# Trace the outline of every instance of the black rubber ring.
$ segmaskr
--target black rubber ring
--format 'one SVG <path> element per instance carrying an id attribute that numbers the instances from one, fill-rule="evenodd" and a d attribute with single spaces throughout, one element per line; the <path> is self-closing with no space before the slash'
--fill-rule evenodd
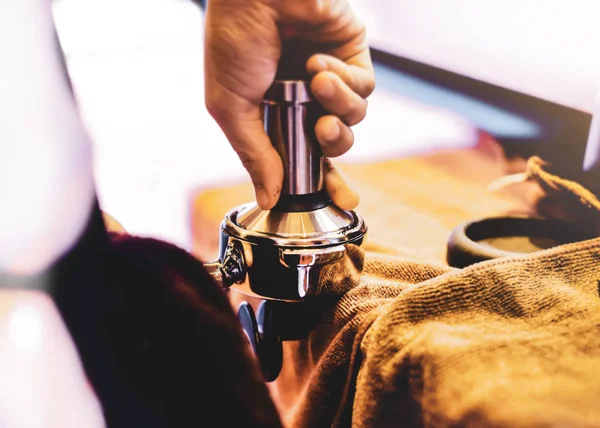
<path id="1" fill-rule="evenodd" d="M 496 248 L 488 244 L 479 242 L 485 239 L 518 236 L 552 239 L 559 244 L 563 244 L 588 240 L 596 237 L 594 231 L 571 222 L 559 220 L 525 217 L 494 217 L 475 221 L 470 221 L 462 223 L 453 230 L 448 240 L 447 247 L 447 261 L 450 266 L 461 268 L 480 262 L 504 257 L 519 256 L 525 254 L 518 251 L 509 251 Z"/>
<path id="2" fill-rule="evenodd" d="M 324 207 L 330 204 L 331 200 L 325 190 L 321 190 L 321 191 L 313 193 L 301 195 L 282 195 L 276 205 L 272 210 L 276 212 L 300 212 L 313 211 Z"/>

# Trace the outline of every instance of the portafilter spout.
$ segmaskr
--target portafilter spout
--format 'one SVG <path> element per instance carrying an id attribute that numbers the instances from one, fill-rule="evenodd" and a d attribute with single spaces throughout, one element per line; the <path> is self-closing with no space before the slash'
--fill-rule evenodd
<path id="1" fill-rule="evenodd" d="M 367 229 L 365 222 L 356 212 L 343 210 L 333 205 L 324 189 L 324 159 L 314 132 L 316 122 L 323 112 L 320 106 L 312 97 L 308 80 L 275 80 L 265 95 L 262 105 L 264 125 L 272 143 L 280 155 L 284 166 L 284 181 L 279 201 L 271 211 L 263 211 L 253 202 L 236 207 L 227 213 L 220 227 L 219 261 L 206 264 L 213 277 L 229 290 L 232 302 L 240 307 L 238 314 L 243 326 L 261 361 L 266 380 L 270 381 L 276 378 L 281 367 L 280 356 L 272 358 L 265 364 L 265 352 L 258 349 L 269 338 L 276 340 L 267 347 L 280 354 L 281 340 L 296 340 L 306 338 L 313 325 L 314 306 L 306 303 L 318 301 L 321 294 L 332 296 L 326 285 L 336 281 L 350 288 L 358 282 L 364 261 L 363 245 L 365 241 Z"/>

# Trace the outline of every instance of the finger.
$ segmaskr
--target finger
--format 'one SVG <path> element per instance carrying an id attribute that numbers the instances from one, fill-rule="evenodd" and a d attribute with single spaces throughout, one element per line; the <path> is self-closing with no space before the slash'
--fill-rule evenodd
<path id="1" fill-rule="evenodd" d="M 350 210 L 356 208 L 360 201 L 358 193 L 349 185 L 349 181 L 345 175 L 341 171 L 334 167 L 330 160 L 326 158 L 325 163 L 325 188 L 333 203 L 340 208 L 344 210 Z"/>
<path id="2" fill-rule="evenodd" d="M 332 72 L 328 71 L 318 73 L 312 80 L 311 85 L 311 90 L 318 102 L 322 105 L 325 110 L 334 115 L 340 117 L 348 126 L 352 126 L 360 122 L 366 116 L 367 101 L 354 92 L 350 87 L 343 82 L 341 78 Z"/>
<path id="3" fill-rule="evenodd" d="M 352 130 L 337 117 L 329 115 L 319 118 L 315 126 L 315 133 L 323 153 L 326 157 L 337 157 L 342 155 L 348 151 L 352 146 L 354 141 L 354 136 Z"/>
<path id="4" fill-rule="evenodd" d="M 207 103 L 210 112 L 226 135 L 230 143 L 248 172 L 254 186 L 256 202 L 261 209 L 270 210 L 278 201 L 283 181 L 283 165 L 279 155 L 272 145 L 264 129 L 259 107 L 250 107 L 244 112 L 240 114 L 240 109 L 229 109 L 222 103 Z"/>
<path id="5" fill-rule="evenodd" d="M 356 63 L 347 63 L 331 55 L 317 54 L 311 57 L 307 63 L 307 68 L 308 72 L 314 75 L 324 71 L 329 71 L 339 76 L 348 87 L 361 97 L 365 98 L 372 94 L 375 87 L 375 78 L 373 68 L 369 57 L 368 61 L 360 60 L 356 57 L 348 61 L 355 61 Z"/>
<path id="6" fill-rule="evenodd" d="M 255 195 L 258 206 L 264 210 L 268 210 L 274 207 L 279 198 L 283 181 L 283 167 L 281 159 L 264 130 L 263 124 L 261 120 L 257 120 L 250 123 L 243 123 L 243 129 L 237 131 L 237 136 L 230 141 L 232 145 L 250 176 L 255 189 Z"/>

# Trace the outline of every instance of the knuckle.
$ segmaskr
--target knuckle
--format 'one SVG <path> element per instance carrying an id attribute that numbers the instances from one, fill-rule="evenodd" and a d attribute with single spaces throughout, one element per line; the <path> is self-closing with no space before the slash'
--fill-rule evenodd
<path id="1" fill-rule="evenodd" d="M 269 150 L 272 146 L 266 146 L 262 147 L 252 144 L 238 144 L 232 145 L 243 165 L 251 174 L 255 173 L 259 173 L 264 170 L 267 165 L 273 165 L 269 161 Z"/>
<path id="2" fill-rule="evenodd" d="M 323 147 L 322 145 L 322 150 L 324 155 L 330 157 L 337 157 L 342 155 L 346 150 L 345 151 L 343 147 L 338 141 L 336 142 L 327 142 Z"/>
<path id="3" fill-rule="evenodd" d="M 367 26 L 365 22 L 358 17 L 354 15 L 354 24 L 356 28 L 357 38 L 359 40 L 365 40 L 367 36 Z"/>
<path id="4" fill-rule="evenodd" d="M 243 165 L 247 169 L 256 169 L 257 165 L 257 159 L 249 148 L 239 144 L 235 144 L 233 147 Z"/>
<path id="5" fill-rule="evenodd" d="M 330 17 L 335 4 L 338 0 L 306 0 L 302 1 L 292 0 L 271 0 L 270 2 L 276 10 L 289 20 L 300 22 L 317 23 L 326 22 Z"/>
<path id="6" fill-rule="evenodd" d="M 353 132 L 349 129 L 348 128 L 348 132 L 343 141 L 343 146 L 342 144 L 339 146 L 343 148 L 343 152 L 340 154 L 343 154 L 350 150 L 353 147 L 354 143 L 354 136 Z"/>
<path id="7" fill-rule="evenodd" d="M 337 157 L 342 155 L 349 151 L 352 147 L 354 143 L 354 134 L 348 129 L 342 133 L 338 139 L 334 141 L 325 142 L 325 144 L 322 144 L 322 150 L 325 156 L 332 157 Z"/>
<path id="8" fill-rule="evenodd" d="M 347 98 L 347 99 L 342 102 L 341 103 L 340 107 L 340 111 L 344 117 L 348 118 L 354 116 L 355 112 L 357 108 L 356 101 L 354 100 L 350 97 Z"/>
<path id="9" fill-rule="evenodd" d="M 334 4 L 336 0 L 311 0 L 307 2 L 307 7 L 305 11 L 307 19 L 312 19 L 316 18 L 320 21 L 326 20 L 331 15 Z"/>
<path id="10" fill-rule="evenodd" d="M 367 97 L 371 95 L 374 91 L 376 86 L 375 78 L 373 76 L 369 75 L 370 76 L 364 80 L 362 93 L 361 95 L 364 97 Z"/>
<path id="11" fill-rule="evenodd" d="M 227 103 L 222 102 L 221 98 L 214 96 L 207 96 L 205 99 L 205 106 L 209 114 L 219 123 L 221 123 L 226 120 L 229 115 L 229 110 L 227 107 Z"/>
<path id="12" fill-rule="evenodd" d="M 367 101 L 363 99 L 362 101 L 353 106 L 353 107 L 345 117 L 345 121 L 350 127 L 359 123 L 366 117 L 367 105 Z"/>
<path id="13" fill-rule="evenodd" d="M 237 154 L 242 164 L 251 176 L 259 171 L 257 163 L 255 159 L 249 156 L 243 151 L 238 150 Z"/>
<path id="14" fill-rule="evenodd" d="M 350 67 L 349 66 L 343 74 L 344 78 L 343 79 L 346 84 L 354 91 L 356 91 L 359 86 L 359 80 L 355 72 L 354 73 Z"/>

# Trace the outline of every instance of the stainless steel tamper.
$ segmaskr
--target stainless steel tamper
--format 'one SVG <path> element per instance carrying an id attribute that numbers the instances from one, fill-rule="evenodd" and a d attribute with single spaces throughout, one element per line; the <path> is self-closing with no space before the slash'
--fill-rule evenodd
<path id="1" fill-rule="evenodd" d="M 239 206 L 228 212 L 221 225 L 219 260 L 206 265 L 214 276 L 232 294 L 232 301 L 239 305 L 238 316 L 261 363 L 266 381 L 273 381 L 281 368 L 281 341 L 305 339 L 318 315 L 319 300 L 330 298 L 334 293 L 327 291 L 327 285 L 336 282 L 357 282 L 363 265 L 364 257 L 363 247 L 367 230 L 366 224 L 356 212 L 342 210 L 332 204 L 324 188 L 324 159 L 314 132 L 315 123 L 322 114 L 321 108 L 311 95 L 309 83 L 304 80 L 276 80 L 266 94 L 262 106 L 264 125 L 272 143 L 280 155 L 284 166 L 284 180 L 279 202 L 271 211 L 263 211 L 253 202 Z M 345 288 L 356 284 L 345 284 Z"/>

